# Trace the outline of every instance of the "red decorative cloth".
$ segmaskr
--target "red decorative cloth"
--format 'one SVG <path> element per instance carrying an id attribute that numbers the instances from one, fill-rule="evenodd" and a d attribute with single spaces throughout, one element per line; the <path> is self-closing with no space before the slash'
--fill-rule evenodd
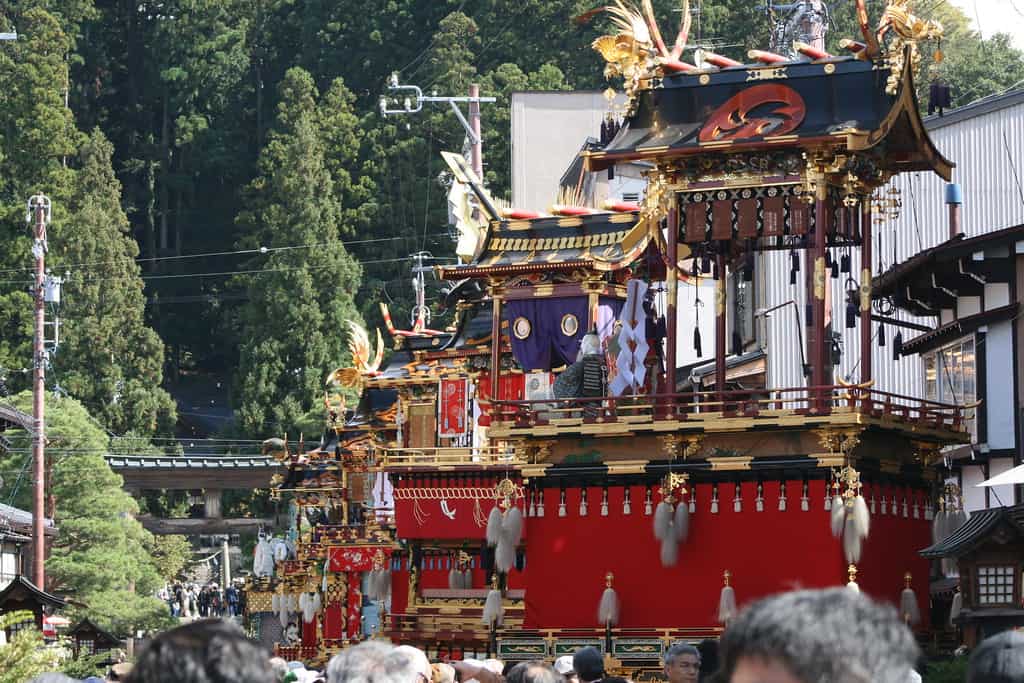
<path id="1" fill-rule="evenodd" d="M 346 632 L 347 636 L 350 640 L 358 637 L 360 633 L 361 621 L 362 595 L 359 588 L 361 576 L 358 572 L 352 571 L 348 575 L 347 618 L 347 627 Z"/>

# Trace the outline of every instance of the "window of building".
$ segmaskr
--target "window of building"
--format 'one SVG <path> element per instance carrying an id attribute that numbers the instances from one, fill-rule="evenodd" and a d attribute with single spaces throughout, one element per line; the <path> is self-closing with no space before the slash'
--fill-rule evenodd
<path id="1" fill-rule="evenodd" d="M 1008 605 L 1013 604 L 1014 584 L 1014 566 L 980 566 L 978 570 L 978 594 L 979 606 Z"/>
<path id="2" fill-rule="evenodd" d="M 16 577 L 19 572 L 20 554 L 17 546 L 5 543 L 0 550 L 0 589 L 6 587 Z"/>
<path id="3" fill-rule="evenodd" d="M 90 655 L 95 653 L 95 644 L 94 640 L 90 639 L 83 639 L 85 638 L 79 640 L 79 650 L 80 654 L 86 654 Z"/>
<path id="4" fill-rule="evenodd" d="M 956 342 L 923 356 L 927 399 L 944 403 L 960 404 L 973 403 L 976 399 L 976 359 L 974 338 L 970 337 Z M 968 427 L 974 441 L 976 441 L 976 420 L 972 418 L 968 422 Z"/>

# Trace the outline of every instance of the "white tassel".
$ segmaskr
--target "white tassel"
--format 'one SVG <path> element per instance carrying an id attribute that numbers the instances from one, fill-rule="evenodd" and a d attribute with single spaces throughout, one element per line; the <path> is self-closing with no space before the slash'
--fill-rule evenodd
<path id="1" fill-rule="evenodd" d="M 391 575 L 389 571 L 381 568 L 378 572 L 375 590 L 379 601 L 385 601 L 391 595 Z"/>
<path id="2" fill-rule="evenodd" d="M 716 514 L 719 512 L 719 505 L 718 492 L 716 487 L 713 492 L 710 508 L 711 513 Z"/>
<path id="3" fill-rule="evenodd" d="M 281 596 L 277 593 L 272 593 L 272 612 L 276 613 L 279 611 L 280 601 Z"/>
<path id="4" fill-rule="evenodd" d="M 672 506 L 669 502 L 662 500 L 656 507 L 653 521 L 654 537 L 659 540 L 664 540 L 669 537 L 673 521 L 673 511 Z"/>
<path id="5" fill-rule="evenodd" d="M 502 524 L 502 538 L 510 543 L 513 548 L 517 546 L 521 539 L 523 524 L 523 515 L 521 510 L 518 506 L 514 506 L 505 512 Z"/>
<path id="6" fill-rule="evenodd" d="M 853 515 L 847 515 L 843 529 L 842 538 L 844 554 L 848 563 L 856 564 L 860 561 L 862 546 L 862 537 L 859 533 L 856 522 Z"/>
<path id="7" fill-rule="evenodd" d="M 600 516 L 608 516 L 608 490 L 604 489 L 603 491 L 601 504 L 600 509 Z"/>
<path id="8" fill-rule="evenodd" d="M 764 502 L 763 498 L 759 495 L 755 501 L 755 510 L 758 512 L 764 512 Z"/>
<path id="9" fill-rule="evenodd" d="M 940 509 L 934 516 L 932 526 L 932 535 L 933 543 L 937 543 L 944 539 L 946 511 Z"/>
<path id="10" fill-rule="evenodd" d="M 688 506 L 690 514 L 696 513 L 696 491 L 694 488 L 690 493 Z"/>
<path id="11" fill-rule="evenodd" d="M 735 616 L 737 612 L 737 606 L 734 588 L 728 585 L 723 587 L 721 591 L 718 612 L 718 620 L 720 624 L 727 625 Z"/>
<path id="12" fill-rule="evenodd" d="M 832 506 L 830 514 L 830 526 L 832 534 L 836 538 L 841 538 L 846 517 L 846 509 L 844 503 L 840 502 Z"/>
<path id="13" fill-rule="evenodd" d="M 504 614 L 504 608 L 502 602 L 502 597 L 499 590 L 493 588 L 488 592 L 483 611 L 482 623 L 490 627 L 492 626 L 497 627 L 502 625 Z"/>
<path id="14" fill-rule="evenodd" d="M 851 580 L 846 584 L 846 588 L 856 593 L 860 593 L 860 589 L 858 583 Z"/>
<path id="15" fill-rule="evenodd" d="M 617 594 L 613 588 L 607 587 L 603 593 L 599 605 L 598 620 L 601 625 L 609 625 L 614 626 L 618 623 L 619 613 L 619 607 Z"/>
<path id="16" fill-rule="evenodd" d="M 515 560 L 515 555 L 516 547 L 510 543 L 506 539 L 502 539 L 497 545 L 495 553 L 495 565 L 499 572 L 506 573 L 513 567 Z"/>
<path id="17" fill-rule="evenodd" d="M 962 611 L 962 592 L 956 592 L 953 597 L 950 610 L 949 621 L 949 625 L 955 625 L 955 621 Z"/>
<path id="18" fill-rule="evenodd" d="M 631 515 L 631 496 L 629 487 L 624 489 L 623 508 L 623 515 Z"/>
<path id="19" fill-rule="evenodd" d="M 448 585 L 450 590 L 457 590 L 462 588 L 462 578 L 461 573 L 457 568 L 453 568 L 449 571 L 448 580 Z"/>
<path id="20" fill-rule="evenodd" d="M 648 488 L 645 495 L 644 510 L 645 516 L 650 516 L 653 510 L 651 489 Z"/>
<path id="21" fill-rule="evenodd" d="M 924 508 L 924 519 L 930 521 L 934 520 L 934 509 L 929 501 Z"/>
<path id="22" fill-rule="evenodd" d="M 742 498 L 740 494 L 738 487 L 736 494 L 734 498 L 734 512 L 742 512 Z"/>
<path id="23" fill-rule="evenodd" d="M 685 543 L 688 537 L 689 531 L 689 508 L 685 503 L 681 502 L 676 507 L 673 523 L 675 539 L 679 543 Z"/>
<path id="24" fill-rule="evenodd" d="M 533 491 L 531 491 L 530 498 L 529 506 L 527 510 L 527 517 L 531 517 L 536 516 L 536 512 L 535 495 Z"/>
<path id="25" fill-rule="evenodd" d="M 902 591 L 900 599 L 900 614 L 904 622 L 912 626 L 919 624 L 921 617 L 918 602 L 914 590 L 908 587 Z"/>
<path id="26" fill-rule="evenodd" d="M 669 567 L 675 566 L 678 560 L 678 553 L 679 545 L 673 538 L 666 538 L 660 541 L 660 559 L 662 566 Z"/>
<path id="27" fill-rule="evenodd" d="M 874 495 L 873 492 L 870 498 L 870 513 L 875 514 L 877 509 L 876 502 L 876 500 Z"/>
<path id="28" fill-rule="evenodd" d="M 539 500 L 537 504 L 536 514 L 535 516 L 539 518 L 543 518 L 545 513 L 544 506 L 544 500 L 543 495 L 539 495 Z"/>
<path id="29" fill-rule="evenodd" d="M 908 502 L 904 496 L 902 503 L 902 516 L 905 518 L 909 518 L 909 511 Z"/>
<path id="30" fill-rule="evenodd" d="M 785 485 L 783 484 L 780 489 L 780 496 L 778 502 L 778 511 L 787 511 L 787 501 Z"/>
<path id="31" fill-rule="evenodd" d="M 834 511 L 836 506 L 834 503 L 832 498 L 826 493 L 824 504 L 824 509 L 827 511 Z M 838 498 L 838 496 L 835 497 Z"/>
<path id="32" fill-rule="evenodd" d="M 587 516 L 588 508 L 588 497 L 586 489 L 581 489 L 581 500 L 579 508 L 579 514 L 582 518 L 582 516 Z"/>
<path id="33" fill-rule="evenodd" d="M 486 529 L 486 536 L 487 544 L 492 547 L 498 544 L 501 537 L 502 525 L 503 519 L 502 512 L 496 504 L 489 513 Z"/>
<path id="34" fill-rule="evenodd" d="M 854 499 L 854 503 L 851 513 L 855 523 L 855 527 L 861 539 L 868 537 L 870 529 L 870 515 L 865 501 L 862 495 L 857 495 Z"/>
<path id="35" fill-rule="evenodd" d="M 887 499 L 884 493 L 881 497 L 881 514 L 883 515 L 887 514 Z"/>
<path id="36" fill-rule="evenodd" d="M 809 499 L 807 495 L 802 495 L 801 498 L 801 504 L 800 502 L 801 511 L 807 512 L 810 508 Z"/>
<path id="37" fill-rule="evenodd" d="M 913 519 L 920 519 L 920 507 L 917 499 L 915 496 L 912 508 L 912 513 Z"/>

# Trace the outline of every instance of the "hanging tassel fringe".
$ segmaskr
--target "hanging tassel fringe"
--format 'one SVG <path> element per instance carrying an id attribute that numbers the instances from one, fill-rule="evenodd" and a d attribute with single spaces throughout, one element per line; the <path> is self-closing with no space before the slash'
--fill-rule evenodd
<path id="1" fill-rule="evenodd" d="M 663 500 L 656 506 L 654 515 L 653 524 L 654 535 L 656 539 L 663 541 L 669 538 L 672 532 L 673 520 L 673 512 L 671 504 Z"/>
<path id="2" fill-rule="evenodd" d="M 840 496 L 837 495 L 832 500 L 830 517 L 832 535 L 836 538 L 841 538 L 845 521 L 845 507 Z"/>
<path id="3" fill-rule="evenodd" d="M 689 529 L 689 508 L 687 504 L 681 501 L 676 508 L 673 522 L 675 537 L 678 543 L 685 543 L 688 537 Z"/>
<path id="4" fill-rule="evenodd" d="M 503 538 L 497 545 L 495 553 L 495 565 L 498 571 L 502 573 L 507 573 L 513 567 L 515 560 L 515 556 L 516 546 Z"/>
<path id="5" fill-rule="evenodd" d="M 728 625 L 731 620 L 736 616 L 737 608 L 735 593 L 733 587 L 727 585 L 722 588 L 720 596 L 718 611 L 718 622 L 724 626 Z"/>
<path id="6" fill-rule="evenodd" d="M 905 623 L 913 626 L 918 624 L 921 618 L 920 611 L 916 595 L 912 588 L 907 587 L 902 591 L 900 599 L 900 614 Z"/>
<path id="7" fill-rule="evenodd" d="M 679 544 L 672 538 L 664 538 L 660 544 L 660 560 L 663 567 L 671 567 L 676 565 L 678 560 L 678 554 Z"/>
<path id="8" fill-rule="evenodd" d="M 600 624 L 607 626 L 614 626 L 618 623 L 619 615 L 619 605 L 616 591 L 612 587 L 607 587 L 603 593 L 599 605 L 598 617 Z"/>
<path id="9" fill-rule="evenodd" d="M 523 524 L 523 515 L 521 509 L 517 506 L 513 505 L 509 510 L 505 512 L 502 524 L 502 534 L 503 540 L 507 541 L 513 548 L 517 546 L 521 539 Z"/>
<path id="10" fill-rule="evenodd" d="M 486 531 L 486 538 L 488 546 L 493 546 L 497 545 L 501 537 L 503 517 L 499 507 L 495 505 L 490 512 L 488 517 Z"/>
<path id="11" fill-rule="evenodd" d="M 501 592 L 496 589 L 492 589 L 488 592 L 483 611 L 482 623 L 490 627 L 498 627 L 502 625 L 504 614 Z"/>
<path id="12" fill-rule="evenodd" d="M 854 504 L 851 513 L 853 518 L 856 531 L 859 537 L 863 539 L 869 535 L 870 527 L 870 514 L 865 500 L 862 495 L 858 494 L 854 499 Z"/>

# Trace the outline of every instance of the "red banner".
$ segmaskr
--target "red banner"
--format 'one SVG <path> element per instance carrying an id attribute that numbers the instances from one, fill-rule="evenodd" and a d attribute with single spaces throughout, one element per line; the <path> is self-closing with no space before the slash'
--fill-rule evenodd
<path id="1" fill-rule="evenodd" d="M 371 571 L 374 567 L 374 559 L 378 552 L 383 553 L 384 557 L 384 566 L 386 567 L 390 557 L 391 549 L 372 545 L 364 546 L 346 546 L 329 548 L 329 558 L 328 569 L 333 572 L 350 571 Z"/>
<path id="2" fill-rule="evenodd" d="M 420 479 L 405 478 L 393 490 L 397 531 L 400 538 L 484 539 L 486 533 L 487 518 L 496 502 L 493 490 L 499 478 L 485 477 L 470 480 L 442 477 L 428 477 Z M 521 498 L 517 504 L 523 510 L 525 503 Z"/>
<path id="3" fill-rule="evenodd" d="M 451 438 L 465 435 L 467 431 L 468 393 L 468 381 L 465 377 L 457 379 L 440 379 L 440 420 L 438 428 L 438 437 L 443 438 Z"/>

